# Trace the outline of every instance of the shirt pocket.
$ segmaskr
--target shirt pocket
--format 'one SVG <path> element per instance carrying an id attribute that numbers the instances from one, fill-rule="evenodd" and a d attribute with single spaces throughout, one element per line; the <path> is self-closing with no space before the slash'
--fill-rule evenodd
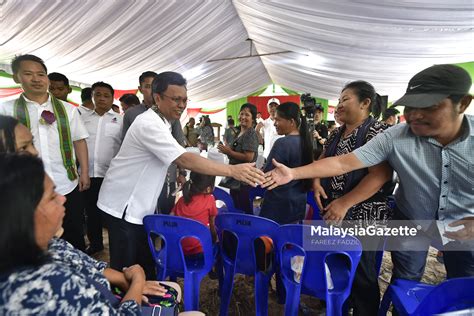
<path id="1" fill-rule="evenodd" d="M 112 137 L 117 136 L 120 132 L 121 128 L 120 124 L 116 123 L 107 123 L 105 126 L 105 136 L 108 137 Z"/>

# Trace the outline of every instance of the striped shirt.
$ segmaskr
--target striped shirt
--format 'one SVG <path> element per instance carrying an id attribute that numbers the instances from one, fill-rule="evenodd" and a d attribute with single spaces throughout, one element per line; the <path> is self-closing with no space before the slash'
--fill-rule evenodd
<path id="1" fill-rule="evenodd" d="M 474 215 L 474 115 L 465 115 L 462 125 L 462 133 L 459 138 L 444 146 L 431 137 L 422 137 L 414 135 L 407 124 L 403 123 L 393 127 L 376 136 L 364 146 L 359 148 L 353 152 L 367 168 L 387 160 L 400 177 L 400 186 L 396 196 L 397 206 L 409 219 L 450 221 Z"/>

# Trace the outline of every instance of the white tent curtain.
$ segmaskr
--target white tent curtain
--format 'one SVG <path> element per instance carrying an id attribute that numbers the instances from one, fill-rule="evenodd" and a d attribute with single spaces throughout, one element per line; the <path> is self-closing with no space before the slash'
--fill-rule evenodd
<path id="1" fill-rule="evenodd" d="M 391 100 L 402 95 L 410 76 L 431 64 L 474 61 L 474 9 L 472 0 L 432 1 L 272 1 L 213 1 L 75 0 L 7 0 L 2 2 L 0 62 L 8 72 L 10 60 L 17 54 L 32 53 L 44 59 L 50 71 L 62 72 L 75 83 L 91 84 L 97 81 L 110 82 L 116 89 L 134 89 L 138 84 L 138 77 L 144 70 L 182 72 L 188 79 L 188 93 L 193 105 L 206 107 L 247 95 L 273 82 L 298 91 L 305 91 L 322 98 L 335 99 L 346 82 L 359 79 L 370 81 L 381 94 L 388 94 Z M 254 39 L 257 54 L 288 50 L 294 53 L 207 63 L 208 59 L 249 55 L 248 37 Z"/>

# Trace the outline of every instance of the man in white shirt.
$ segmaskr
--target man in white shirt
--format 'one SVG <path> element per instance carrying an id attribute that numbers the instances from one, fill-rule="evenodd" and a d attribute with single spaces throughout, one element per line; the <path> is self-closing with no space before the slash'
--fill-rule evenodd
<path id="1" fill-rule="evenodd" d="M 49 89 L 48 89 L 50 93 L 60 100 L 68 102 L 67 98 L 68 94 L 72 92 L 72 90 L 69 84 L 69 79 L 64 75 L 60 73 L 54 72 L 47 75 L 50 82 Z"/>
<path id="2" fill-rule="evenodd" d="M 231 176 L 241 181 L 254 185 L 263 181 L 263 173 L 251 164 L 229 165 L 216 163 L 195 154 L 189 153 L 172 137 L 170 121 L 179 119 L 187 104 L 187 94 L 186 81 L 180 74 L 172 72 L 165 72 L 160 74 L 153 80 L 152 88 L 155 105 L 136 118 L 126 134 L 122 145 L 117 156 L 113 159 L 107 172 L 99 194 L 98 207 L 103 211 L 109 232 L 110 257 L 111 267 L 118 269 L 138 263 L 145 269 L 148 278 L 153 277 L 154 273 L 154 266 L 143 225 L 143 217 L 154 213 L 157 200 L 163 186 L 168 168 L 172 162 L 182 168 L 209 175 Z"/>
<path id="3" fill-rule="evenodd" d="M 278 135 L 278 134 L 274 125 L 276 112 L 276 109 L 281 102 L 276 98 L 270 98 L 267 104 L 268 111 L 270 116 L 262 123 L 259 123 L 256 128 L 257 133 L 258 135 L 263 128 L 264 148 L 263 155 L 266 160 L 272 148 L 275 141 L 282 136 Z"/>
<path id="4" fill-rule="evenodd" d="M 78 106 L 78 111 L 81 115 L 82 114 L 95 111 L 94 110 L 94 104 L 92 100 L 92 89 L 89 87 L 87 87 L 82 89 L 81 94 L 81 98 L 82 104 Z"/>
<path id="5" fill-rule="evenodd" d="M 64 233 L 62 237 L 81 250 L 85 250 L 85 243 L 83 233 L 83 215 L 82 198 L 80 192 L 88 189 L 90 184 L 88 169 L 87 145 L 85 140 L 88 136 L 77 109 L 69 103 L 60 100 L 48 94 L 49 81 L 47 75 L 47 69 L 44 63 L 39 57 L 32 55 L 21 55 L 14 58 L 12 62 L 13 77 L 16 83 L 20 83 L 24 92 L 18 99 L 8 101 L 0 106 L 0 114 L 14 116 L 31 130 L 35 146 L 44 163 L 46 173 L 51 177 L 55 184 L 57 192 L 66 196 L 67 200 L 65 204 L 66 212 L 63 222 Z M 75 158 L 76 156 L 81 168 L 80 174 L 77 173 Z"/>
<path id="6" fill-rule="evenodd" d="M 92 96 L 95 107 L 95 110 L 83 113 L 81 117 L 89 134 L 87 140 L 89 163 L 89 174 L 91 181 L 90 189 L 85 192 L 85 208 L 87 216 L 86 222 L 87 230 L 87 234 L 90 244 L 86 251 L 90 255 L 98 252 L 104 249 L 103 242 L 101 213 L 97 206 L 98 195 L 102 183 L 111 161 L 120 149 L 121 141 L 122 116 L 111 110 L 114 99 L 114 90 L 111 85 L 103 82 L 97 82 L 92 85 Z"/>

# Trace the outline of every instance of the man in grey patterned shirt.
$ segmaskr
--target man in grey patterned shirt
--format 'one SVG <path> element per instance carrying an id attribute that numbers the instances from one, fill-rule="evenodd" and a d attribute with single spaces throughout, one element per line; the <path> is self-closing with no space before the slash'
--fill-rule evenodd
<path id="1" fill-rule="evenodd" d="M 291 169 L 274 161 L 276 168 L 267 174 L 266 187 L 273 188 L 291 181 L 306 178 L 320 178 L 336 176 L 358 169 L 372 166 L 387 160 L 400 177 L 400 187 L 396 195 L 397 207 L 394 220 L 420 220 L 431 221 L 431 225 L 421 226 L 422 231 L 416 239 L 416 251 L 406 251 L 405 241 L 398 237 L 400 251 L 392 251 L 393 277 L 414 280 L 420 280 L 423 274 L 429 245 L 434 242 L 431 232 L 436 229 L 436 219 L 461 229 L 456 232 L 447 232 L 446 236 L 455 240 L 448 243 L 445 247 L 444 259 L 448 278 L 467 276 L 474 276 L 474 252 L 472 246 L 474 233 L 474 117 L 464 113 L 473 98 L 469 93 L 472 83 L 470 76 L 464 69 L 454 65 L 435 65 L 424 70 L 414 76 L 410 81 L 405 95 L 393 105 L 405 105 L 404 113 L 407 123 L 399 124 L 378 135 L 366 144 L 350 154 L 324 159 L 302 167 Z M 326 214 L 330 221 L 332 214 Z"/>

